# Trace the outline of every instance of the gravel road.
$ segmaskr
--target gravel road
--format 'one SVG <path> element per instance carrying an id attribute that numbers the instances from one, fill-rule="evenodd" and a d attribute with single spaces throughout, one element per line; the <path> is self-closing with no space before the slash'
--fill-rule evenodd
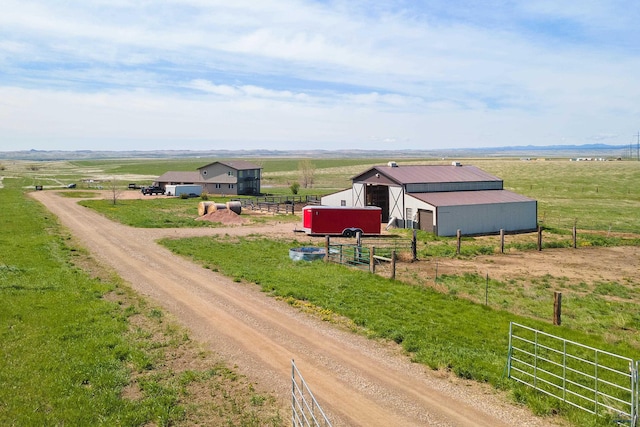
<path id="1" fill-rule="evenodd" d="M 264 228 L 244 226 L 221 229 L 137 229 L 115 223 L 92 211 L 77 204 L 77 199 L 64 198 L 51 191 L 34 192 L 32 196 L 46 206 L 98 261 L 111 267 L 138 292 L 170 312 L 191 332 L 191 336 L 221 356 L 264 390 L 274 393 L 281 402 L 284 411 L 289 411 L 291 360 L 295 359 L 296 364 L 334 426 L 511 426 L 516 425 L 538 427 L 555 425 L 552 420 L 534 417 L 526 408 L 515 406 L 489 387 L 458 379 L 410 362 L 398 346 L 376 342 L 348 332 L 304 314 L 285 303 L 264 295 L 255 285 L 238 283 L 177 256 L 154 242 L 160 237 L 272 232 L 291 233 L 292 224 L 270 225 Z"/>

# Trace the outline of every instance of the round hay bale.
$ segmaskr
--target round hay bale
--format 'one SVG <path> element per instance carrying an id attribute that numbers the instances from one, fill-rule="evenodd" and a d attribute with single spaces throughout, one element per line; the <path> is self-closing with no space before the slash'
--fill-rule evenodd
<path id="1" fill-rule="evenodd" d="M 203 201 L 202 201 L 198 203 L 198 216 L 202 216 L 206 214 L 210 211 L 210 207 L 214 204 L 213 202 Z"/>
<path id="2" fill-rule="evenodd" d="M 222 203 L 215 203 L 210 207 L 208 212 L 214 212 L 212 211 L 222 210 L 226 209 L 226 204 Z"/>
<path id="3" fill-rule="evenodd" d="M 241 214 L 242 207 L 241 206 L 241 202 L 239 201 L 230 201 L 226 203 L 226 208 L 230 210 L 239 215 Z"/>

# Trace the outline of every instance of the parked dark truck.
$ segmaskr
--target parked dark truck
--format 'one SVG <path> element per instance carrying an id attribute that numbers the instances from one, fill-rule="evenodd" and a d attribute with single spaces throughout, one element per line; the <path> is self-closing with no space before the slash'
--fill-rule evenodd
<path id="1" fill-rule="evenodd" d="M 306 234 L 313 235 L 341 235 L 347 237 L 354 237 L 358 231 L 364 234 L 380 234 L 381 230 L 382 214 L 381 208 L 372 206 L 362 207 L 311 206 L 307 206 L 302 209 L 303 223 L 302 229 Z"/>
<path id="2" fill-rule="evenodd" d="M 164 194 L 165 192 L 164 188 L 153 186 L 149 186 L 151 187 L 143 187 L 141 190 L 142 194 L 145 195 Z"/>

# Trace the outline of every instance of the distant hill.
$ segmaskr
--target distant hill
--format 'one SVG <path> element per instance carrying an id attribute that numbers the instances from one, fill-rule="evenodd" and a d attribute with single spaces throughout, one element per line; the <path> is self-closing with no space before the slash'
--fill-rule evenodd
<path id="1" fill-rule="evenodd" d="M 177 158 L 195 158 L 199 157 L 216 158 L 275 158 L 279 157 L 310 158 L 378 158 L 388 159 L 411 158 L 458 158 L 481 157 L 532 157 L 566 158 L 581 157 L 625 158 L 638 158 L 638 153 L 635 146 L 629 146 L 598 144 L 586 144 L 584 145 L 518 146 L 473 148 L 390 150 L 219 150 L 203 150 L 199 151 L 183 150 L 125 151 L 104 151 L 82 150 L 75 151 L 47 150 L 0 151 L 0 159 L 44 161 L 137 158 L 141 159 L 156 158 L 160 159 Z"/>

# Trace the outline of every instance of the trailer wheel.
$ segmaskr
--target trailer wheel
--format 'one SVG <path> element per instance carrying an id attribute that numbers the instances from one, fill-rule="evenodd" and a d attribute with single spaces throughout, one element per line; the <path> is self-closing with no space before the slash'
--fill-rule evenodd
<path id="1" fill-rule="evenodd" d="M 350 238 L 356 236 L 358 232 L 362 233 L 362 230 L 358 228 L 359 229 L 353 228 L 350 228 L 343 230 L 342 236 Z"/>

